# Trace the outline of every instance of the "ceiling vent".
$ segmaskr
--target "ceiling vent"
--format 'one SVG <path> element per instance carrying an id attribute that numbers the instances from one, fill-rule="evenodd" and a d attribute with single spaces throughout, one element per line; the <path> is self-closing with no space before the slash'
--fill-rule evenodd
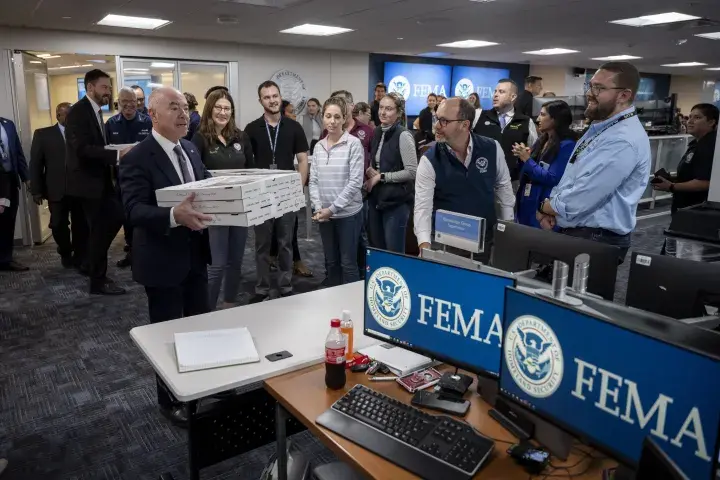
<path id="1" fill-rule="evenodd" d="M 237 17 L 232 15 L 219 15 L 217 18 L 217 23 L 221 25 L 235 25 L 239 23 L 239 21 Z"/>

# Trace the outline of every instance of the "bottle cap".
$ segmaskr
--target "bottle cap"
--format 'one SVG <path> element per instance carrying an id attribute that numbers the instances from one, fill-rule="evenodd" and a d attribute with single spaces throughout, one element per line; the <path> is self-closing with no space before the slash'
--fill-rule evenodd
<path id="1" fill-rule="evenodd" d="M 339 328 L 340 326 L 340 319 L 332 319 L 331 322 L 331 327 L 335 328 L 335 327 Z"/>
<path id="2" fill-rule="evenodd" d="M 351 320 L 351 314 L 350 310 L 343 310 L 342 313 L 342 320 L 345 321 Z"/>

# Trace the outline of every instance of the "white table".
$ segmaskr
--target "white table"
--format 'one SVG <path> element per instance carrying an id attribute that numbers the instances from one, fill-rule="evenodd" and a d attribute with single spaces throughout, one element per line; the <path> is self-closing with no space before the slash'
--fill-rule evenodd
<path id="1" fill-rule="evenodd" d="M 187 402 L 199 399 L 230 389 L 247 385 L 320 363 L 324 360 L 324 343 L 330 328 L 330 319 L 339 318 L 343 309 L 351 310 L 354 326 L 354 350 L 376 344 L 381 342 L 363 335 L 364 295 L 364 283 L 361 281 L 346 285 L 216 312 L 133 328 L 130 332 L 131 337 L 159 375 L 179 401 Z M 179 373 L 174 348 L 174 333 L 230 328 L 247 327 L 253 337 L 261 362 L 192 372 Z M 274 362 L 267 361 L 265 355 L 288 350 L 292 357 Z"/>

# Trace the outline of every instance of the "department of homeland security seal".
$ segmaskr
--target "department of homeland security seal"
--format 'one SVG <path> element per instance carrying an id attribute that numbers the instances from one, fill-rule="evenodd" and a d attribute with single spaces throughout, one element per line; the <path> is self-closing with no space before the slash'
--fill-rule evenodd
<path id="1" fill-rule="evenodd" d="M 455 89 L 455 95 L 463 98 L 467 98 L 474 90 L 474 86 L 471 80 L 466 78 L 463 78 L 456 84 Z"/>
<path id="2" fill-rule="evenodd" d="M 564 363 L 562 350 L 555 332 L 540 318 L 529 315 L 524 315 L 515 319 L 509 326 L 503 347 L 505 361 L 510 375 L 520 389 L 529 395 L 536 398 L 545 398 L 550 396 L 557 390 L 561 383 L 564 369 Z"/>
<path id="3" fill-rule="evenodd" d="M 300 114 L 304 109 L 308 99 L 308 95 L 304 80 L 297 73 L 284 69 L 276 72 L 269 78 L 279 85 L 281 94 L 283 100 L 287 100 L 293 104 L 296 114 Z"/>
<path id="4" fill-rule="evenodd" d="M 388 93 L 397 93 L 401 95 L 406 101 L 409 99 L 411 91 L 411 86 L 409 81 L 406 77 L 402 76 L 394 76 L 388 85 Z"/>
<path id="5" fill-rule="evenodd" d="M 381 267 L 373 272 L 367 284 L 368 285 L 366 293 L 368 306 L 373 317 L 383 328 L 390 330 L 397 330 L 404 326 L 408 320 L 411 312 L 411 298 L 407 284 L 402 276 L 394 269 L 387 267 Z"/>

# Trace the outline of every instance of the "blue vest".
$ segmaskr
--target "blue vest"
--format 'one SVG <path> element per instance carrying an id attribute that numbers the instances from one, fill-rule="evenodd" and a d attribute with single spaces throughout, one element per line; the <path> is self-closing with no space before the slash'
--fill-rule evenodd
<path id="1" fill-rule="evenodd" d="M 131 120 L 127 120 L 121 113 L 113 116 L 106 122 L 106 129 L 108 136 L 107 140 L 109 144 L 130 144 L 142 141 L 150 134 L 152 127 L 152 122 L 149 116 L 137 111 L 135 118 Z"/>
<path id="2" fill-rule="evenodd" d="M 485 218 L 486 222 L 486 239 L 491 239 L 493 230 L 497 220 L 495 208 L 495 188 L 497 169 L 497 145 L 495 141 L 487 137 L 471 134 L 473 146 L 471 160 L 467 169 L 445 143 L 437 143 L 426 152 L 425 156 L 430 162 L 435 172 L 435 186 L 433 204 L 433 218 L 436 210 L 440 209 Z"/>

